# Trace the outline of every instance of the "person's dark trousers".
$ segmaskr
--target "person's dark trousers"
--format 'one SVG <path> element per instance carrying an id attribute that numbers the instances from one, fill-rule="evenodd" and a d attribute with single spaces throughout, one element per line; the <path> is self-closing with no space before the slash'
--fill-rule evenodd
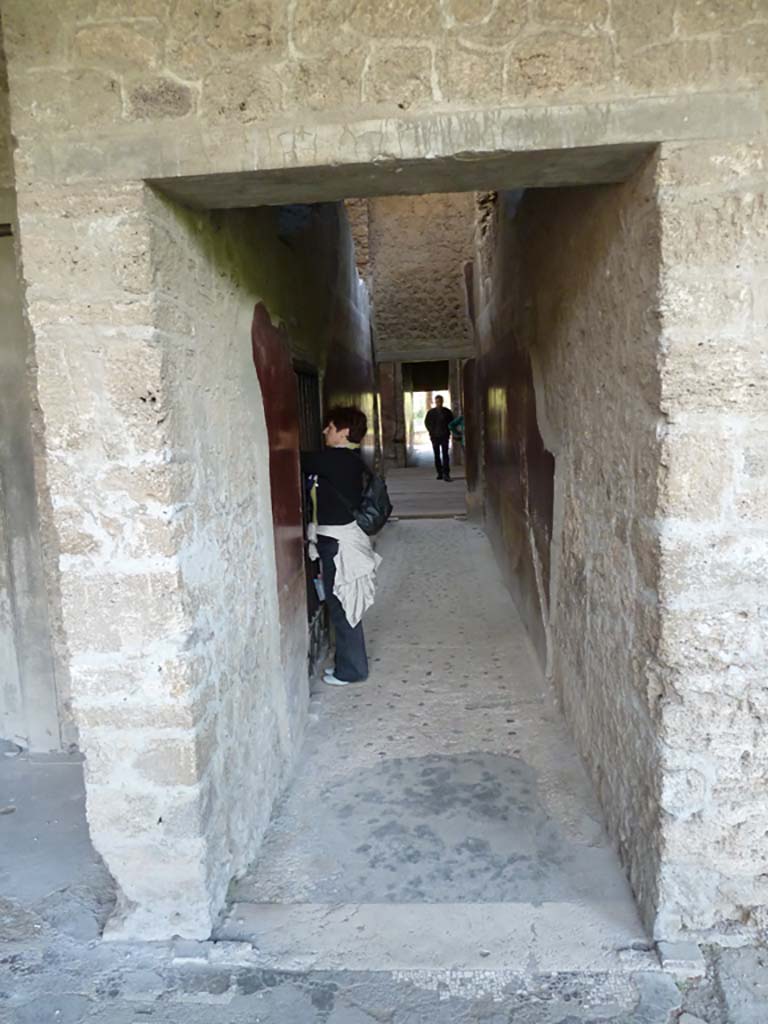
<path id="1" fill-rule="evenodd" d="M 445 478 L 450 478 L 449 437 L 438 439 L 432 439 L 432 445 L 434 454 L 435 468 L 438 476 Z"/>
<path id="2" fill-rule="evenodd" d="M 336 572 L 334 559 L 338 549 L 338 541 L 333 538 L 320 536 L 317 544 L 322 566 L 325 595 L 331 620 L 334 626 L 336 642 L 334 675 L 339 679 L 349 682 L 358 682 L 367 679 L 369 670 L 362 623 L 358 623 L 355 627 L 351 627 L 347 619 L 342 605 L 333 592 Z"/>

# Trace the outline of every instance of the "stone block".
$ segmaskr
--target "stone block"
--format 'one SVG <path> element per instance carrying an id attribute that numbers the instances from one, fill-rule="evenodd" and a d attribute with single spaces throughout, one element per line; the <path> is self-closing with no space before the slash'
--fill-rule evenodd
<path id="1" fill-rule="evenodd" d="M 660 306 L 663 325 L 666 330 L 677 330 L 680 337 L 704 336 L 729 338 L 735 340 L 751 337 L 754 313 L 753 289 L 750 282 L 742 277 L 727 277 L 721 272 L 714 274 L 670 267 L 664 276 Z"/>
<path id="2" fill-rule="evenodd" d="M 448 26 L 470 24 L 480 24 L 488 20 L 493 15 L 494 5 L 493 0 L 448 0 L 443 6 L 443 15 Z"/>
<path id="3" fill-rule="evenodd" d="M 91 69 L 69 70 L 30 70 L 19 79 L 14 89 L 15 128 L 18 135 L 42 131 L 64 131 L 83 122 L 93 128 L 113 126 L 122 117 L 122 98 L 118 79 L 110 72 Z"/>
<path id="4" fill-rule="evenodd" d="M 365 57 L 361 52 L 346 53 L 332 51 L 324 58 L 304 59 L 289 63 L 281 70 L 280 75 L 285 91 L 285 107 L 287 111 L 302 110 L 316 111 L 338 107 L 353 108 L 359 106 Z"/>
<path id="5" fill-rule="evenodd" d="M 196 83 L 200 82 L 217 61 L 218 53 L 214 51 L 199 37 L 192 35 L 183 35 L 179 37 L 175 34 L 166 41 L 166 50 L 164 62 L 164 70 Z M 197 9 L 203 5 L 196 4 Z"/>
<path id="6" fill-rule="evenodd" d="M 363 98 L 366 102 L 391 104 L 404 109 L 433 99 L 432 82 L 432 51 L 429 47 L 414 45 L 377 45 L 372 51 L 363 81 Z"/>
<path id="7" fill-rule="evenodd" d="M 727 502 L 733 487 L 739 455 L 739 446 L 735 438 L 711 430 L 704 434 L 686 433 L 671 430 L 664 439 L 661 455 L 662 463 L 666 468 L 659 494 L 659 511 L 664 515 L 701 522 L 721 519 L 727 507 Z M 708 472 L 701 472 L 705 465 Z"/>
<path id="8" fill-rule="evenodd" d="M 114 460 L 161 450 L 167 445 L 167 422 L 162 404 L 163 394 L 161 376 L 164 356 L 159 349 L 143 344 L 121 344 L 109 338 L 103 349 L 93 338 L 77 343 L 68 338 L 66 344 L 56 344 L 72 333 L 70 327 L 38 338 L 38 392 L 47 409 L 48 441 L 50 446 L 93 453 L 103 449 Z M 73 406 L 78 409 L 77 417 L 72 415 Z"/>
<path id="9" fill-rule="evenodd" d="M 509 46 L 512 41 L 518 38 L 528 23 L 528 5 L 520 0 L 510 0 L 506 3 L 497 4 L 489 16 L 479 20 L 458 23 L 453 30 L 460 43 L 468 47 L 486 51 L 501 50 Z"/>
<path id="10" fill-rule="evenodd" d="M 764 434 L 748 441 L 743 450 L 743 471 L 746 477 L 759 480 L 768 476 L 768 434 Z"/>
<path id="11" fill-rule="evenodd" d="M 661 405 L 663 410 L 674 414 L 679 411 L 719 413 L 724 412 L 761 412 L 764 407 L 763 397 L 768 380 L 768 353 L 759 342 L 748 337 L 744 340 L 707 334 L 703 328 L 699 336 L 679 336 L 678 332 L 666 331 L 664 345 L 666 349 L 662 365 L 661 382 L 662 388 Z"/>
<path id="12" fill-rule="evenodd" d="M 572 28 L 578 28 L 581 32 L 589 28 L 605 26 L 609 12 L 609 0 L 533 0 L 532 13 L 533 19 L 543 26 L 550 27 L 550 23 L 567 25 Z"/>
<path id="13" fill-rule="evenodd" d="M 504 60 L 503 54 L 493 52 L 472 50 L 460 45 L 439 49 L 436 58 L 436 65 L 439 89 L 444 100 L 461 102 L 465 104 L 490 103 L 500 103 L 503 94 Z"/>
<path id="14" fill-rule="evenodd" d="M 706 534 L 694 539 L 673 539 L 662 534 L 662 568 L 661 585 L 664 597 L 675 602 L 694 603 L 713 609 L 727 601 L 730 608 L 744 610 L 744 603 L 754 598 L 755 591 L 768 570 L 768 549 L 759 538 L 724 528 L 716 537 L 709 538 Z"/>
<path id="15" fill-rule="evenodd" d="M 76 694 L 78 706 L 85 707 L 108 703 L 139 701 L 151 708 L 161 705 L 180 705 L 182 709 L 178 714 L 185 717 L 191 713 L 197 722 L 196 692 L 195 687 L 202 674 L 204 664 L 202 660 L 188 654 L 172 658 L 165 649 L 155 653 L 151 649 L 134 655 L 116 651 L 112 662 L 102 658 L 74 657 L 72 661 L 73 690 Z"/>
<path id="16" fill-rule="evenodd" d="M 200 25 L 201 35 L 207 45 L 231 62 L 241 58 L 257 61 L 262 65 L 265 61 L 281 59 L 286 55 L 288 39 L 287 26 L 288 6 L 280 0 L 238 0 L 234 2 L 213 1 L 195 8 L 201 12 Z"/>
<path id="17" fill-rule="evenodd" d="M 84 232 L 76 221 L 61 215 L 55 223 L 48 217 L 24 217 L 21 226 L 25 271 L 28 276 L 28 300 L 31 305 L 38 301 L 69 301 L 73 289 L 79 289 L 81 294 L 99 294 L 104 298 L 110 295 L 117 299 L 125 299 L 125 293 L 145 294 L 151 290 L 152 280 L 148 225 L 140 212 L 132 210 L 112 216 L 94 216 L 89 230 Z"/>
<path id="18" fill-rule="evenodd" d="M 736 84 L 764 86 L 768 72 L 768 24 L 764 21 L 760 23 L 751 23 L 742 30 L 718 37 L 712 42 L 720 78 Z"/>
<path id="19" fill-rule="evenodd" d="M 418 0 L 381 0 L 376 3 L 360 3 L 349 8 L 347 17 L 350 27 L 363 36 L 373 40 L 384 39 L 394 37 L 398 39 L 405 37 L 409 39 L 432 38 L 440 34 L 441 22 L 439 5 L 435 3 L 425 3 Z M 314 0 L 319 20 L 325 17 L 325 4 L 320 0 Z M 407 33 L 403 33 L 403 27 L 407 24 Z"/>
<path id="20" fill-rule="evenodd" d="M 636 50 L 634 45 L 621 49 L 617 67 L 617 81 L 635 92 L 647 93 L 656 89 L 671 90 L 679 86 L 682 78 L 689 88 L 711 86 L 716 69 L 711 46 L 708 40 L 674 40 Z"/>
<path id="21" fill-rule="evenodd" d="M 155 784 L 163 786 L 194 786 L 198 781 L 206 766 L 198 764 L 198 757 L 195 743 L 192 735 L 187 739 L 161 739 L 148 742 L 144 748 L 136 753 L 132 763 L 139 774 Z"/>
<path id="22" fill-rule="evenodd" d="M 193 111 L 195 102 L 193 94 L 189 87 L 172 79 L 162 77 L 141 82 L 128 90 L 128 117 L 138 120 L 144 120 L 183 117 Z"/>
<path id="23" fill-rule="evenodd" d="M 47 3 L 26 3 L 21 0 L 9 0 L 3 7 L 3 38 L 4 46 L 11 59 L 20 61 L 24 65 L 40 65 L 61 64 L 66 60 L 71 40 L 70 15 L 63 5 Z"/>
<path id="24" fill-rule="evenodd" d="M 765 267 L 768 236 L 768 221 L 765 192 L 746 191 L 739 193 L 717 193 L 691 196 L 685 193 L 664 193 L 661 198 L 662 236 L 662 258 L 666 267 L 710 267 L 725 268 L 729 276 L 739 269 L 748 269 L 753 265 Z"/>
<path id="25" fill-rule="evenodd" d="M 724 950 L 719 954 L 717 973 L 728 1020 L 736 1024 L 762 1024 L 765 1020 L 765 1008 L 768 1003 L 768 960 L 764 946 L 758 945 L 740 949 Z"/>
<path id="26" fill-rule="evenodd" d="M 112 566 L 110 574 L 87 577 L 73 570 L 62 574 L 61 586 L 65 628 L 72 652 L 93 651 L 100 652 L 136 651 L 161 637 L 169 639 L 179 636 L 187 624 L 181 604 L 180 584 L 176 572 L 171 569 L 119 575 L 118 566 Z"/>
<path id="27" fill-rule="evenodd" d="M 567 92 L 575 97 L 598 92 L 602 89 L 613 88 L 613 52 L 608 35 L 564 36 L 555 32 L 543 32 L 533 35 L 520 36 L 508 53 L 506 79 L 506 98 L 511 99 L 522 99 L 533 96 L 560 95 Z"/>
<path id="28" fill-rule="evenodd" d="M 706 973 L 706 962 L 697 944 L 692 942 L 672 942 L 660 941 L 657 948 L 662 969 L 674 975 L 680 979 L 695 979 L 704 977 Z"/>
<path id="29" fill-rule="evenodd" d="M 764 525 L 766 521 L 766 510 L 768 510 L 768 480 L 746 481 L 739 484 L 734 493 L 734 510 L 736 518 L 741 521 L 756 526 Z"/>
<path id="30" fill-rule="evenodd" d="M 702 772 L 692 769 L 673 771 L 669 770 L 665 772 L 662 782 L 661 806 L 665 813 L 677 818 L 688 818 L 701 812 L 709 795 L 709 787 L 706 779 Z"/>
<path id="31" fill-rule="evenodd" d="M 647 0 L 643 3 L 620 3 L 612 6 L 611 24 L 618 52 L 624 56 L 631 56 L 650 45 L 661 43 L 671 38 L 674 32 L 674 8 L 663 0 Z"/>
<path id="32" fill-rule="evenodd" d="M 348 20 L 349 4 L 344 0 L 297 0 L 292 6 L 291 41 L 298 58 L 329 58 L 334 53 L 350 54 L 361 50 L 362 41 L 358 33 L 352 30 Z"/>
<path id="33" fill-rule="evenodd" d="M 279 112 L 283 106 L 282 85 L 276 73 L 267 68 L 231 65 L 222 60 L 202 81 L 201 115 L 204 121 L 212 123 L 238 123 L 246 125 L 265 120 Z"/>
<path id="34" fill-rule="evenodd" d="M 761 642 L 758 624 L 753 606 L 723 609 L 665 610 L 663 617 L 663 637 L 658 655 L 666 665 L 693 677 L 698 673 L 713 673 L 717 676 L 727 673 L 730 680 L 738 669 L 748 669 L 755 659 L 760 657 Z M 727 692 L 726 680 L 721 678 L 716 685 L 723 693 Z M 688 685 L 693 686 L 693 678 Z"/>
<path id="35" fill-rule="evenodd" d="M 86 66 L 102 66 L 115 73 L 123 71 L 151 70 L 160 66 L 162 50 L 162 28 L 158 21 L 137 20 L 130 23 L 104 23 L 97 25 L 86 25 L 76 30 L 74 38 L 74 53 L 79 62 Z"/>
<path id="36" fill-rule="evenodd" d="M 768 163 L 768 144 L 759 140 L 749 141 L 735 141 L 725 145 L 722 140 L 703 140 L 686 143 L 664 143 L 660 148 L 661 157 L 658 164 L 657 178 L 660 188 L 704 187 L 721 190 L 733 188 L 748 188 L 758 184 L 764 187 L 766 167 Z"/>
<path id="37" fill-rule="evenodd" d="M 757 21 L 765 21 L 765 7 L 761 0 L 733 0 L 725 5 L 716 0 L 679 0 L 676 13 L 678 30 L 682 35 L 719 35 L 740 30 Z"/>

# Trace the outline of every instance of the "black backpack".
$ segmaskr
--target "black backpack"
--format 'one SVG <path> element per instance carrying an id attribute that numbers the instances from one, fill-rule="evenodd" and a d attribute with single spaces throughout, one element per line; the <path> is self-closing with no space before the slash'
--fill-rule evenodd
<path id="1" fill-rule="evenodd" d="M 391 515 L 393 508 L 388 493 L 385 480 L 379 475 L 371 473 L 366 469 L 368 476 L 368 482 L 362 494 L 360 503 L 357 508 L 353 507 L 339 490 L 324 477 L 319 478 L 332 488 L 344 505 L 353 516 L 358 525 L 367 535 L 372 536 L 378 533 L 383 527 Z"/>
<path id="2" fill-rule="evenodd" d="M 359 508 L 355 512 L 355 518 L 358 525 L 367 535 L 372 536 L 381 530 L 391 515 L 393 509 L 384 478 L 375 474 L 370 474 L 367 486 L 363 492 Z"/>

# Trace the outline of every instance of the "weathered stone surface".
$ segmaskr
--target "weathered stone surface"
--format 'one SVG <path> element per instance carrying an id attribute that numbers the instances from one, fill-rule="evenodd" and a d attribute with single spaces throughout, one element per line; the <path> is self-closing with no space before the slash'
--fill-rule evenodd
<path id="1" fill-rule="evenodd" d="M 432 50 L 426 46 L 393 44 L 385 46 L 377 46 L 371 56 L 363 80 L 363 98 L 369 102 L 394 104 L 402 110 L 427 101 L 433 98 L 432 77 Z"/>
<path id="2" fill-rule="evenodd" d="M 235 55 L 243 58 L 258 59 L 261 64 L 266 59 L 280 58 L 287 47 L 287 5 L 277 0 L 240 0 L 234 3 L 215 1 L 192 9 L 193 17 L 200 11 L 202 36 L 206 43 L 213 49 L 230 58 Z"/>
<path id="3" fill-rule="evenodd" d="M 749 24 L 744 30 L 719 38 L 713 45 L 718 61 L 718 66 L 722 68 L 721 74 L 729 76 L 745 84 L 756 80 L 764 83 L 768 77 L 768 25 L 764 19 L 760 24 Z"/>
<path id="4" fill-rule="evenodd" d="M 442 97 L 448 101 L 476 102 L 486 100 L 492 103 L 503 92 L 504 54 L 486 51 L 479 51 L 460 46 L 442 49 L 436 56 L 436 66 L 438 85 Z"/>
<path id="5" fill-rule="evenodd" d="M 281 80 L 284 84 L 286 108 L 290 110 L 320 110 L 326 107 L 332 94 L 338 101 L 354 105 L 360 102 L 362 75 L 365 57 L 358 52 L 347 53 L 335 52 L 324 58 L 302 60 L 291 64 L 281 71 Z"/>
<path id="6" fill-rule="evenodd" d="M 716 34 L 740 30 L 755 22 L 766 22 L 766 10 L 761 0 L 736 0 L 724 5 L 715 0 L 683 0 L 678 5 L 676 14 L 678 29 L 683 35 Z"/>
<path id="7" fill-rule="evenodd" d="M 725 510 L 725 506 L 735 480 L 738 447 L 735 439 L 712 431 L 705 434 L 684 433 L 680 431 L 673 431 L 666 435 L 662 456 L 666 469 L 663 486 L 659 495 L 659 509 L 667 512 L 677 518 L 681 517 L 693 521 L 709 521 L 719 519 Z M 719 472 L 710 474 L 702 473 L 702 466 L 719 464 Z"/>
<path id="8" fill-rule="evenodd" d="M 188 87 L 171 79 L 160 78 L 154 81 L 141 83 L 132 88 L 129 94 L 129 115 L 137 119 L 146 119 L 167 117 L 172 118 L 184 116 L 192 111 L 194 104 L 193 95 Z"/>
<path id="9" fill-rule="evenodd" d="M 160 64 L 162 48 L 162 31 L 158 22 L 136 21 L 130 24 L 103 24 L 79 28 L 74 35 L 74 54 L 86 66 L 98 65 L 116 71 L 156 68 Z"/>
<path id="10" fill-rule="evenodd" d="M 89 125 L 112 124 L 121 117 L 122 105 L 119 81 L 109 71 L 85 70 L 68 73 L 50 70 L 43 70 L 31 74 L 22 81 L 14 94 L 19 114 L 32 124 L 46 130 L 66 130 L 84 118 Z"/>
<path id="11" fill-rule="evenodd" d="M 652 164 L 626 184 L 605 189 L 530 192 L 523 200 L 502 196 L 484 229 L 476 262 L 475 308 L 483 380 L 489 403 L 485 442 L 487 527 L 518 591 L 518 605 L 531 622 L 531 634 L 544 636 L 544 657 L 628 870 L 636 896 L 650 923 L 656 906 L 660 842 L 660 766 L 654 739 L 658 680 L 649 672 L 659 640 L 659 612 L 655 604 L 661 553 L 654 529 L 642 519 L 656 513 L 660 455 L 657 419 L 649 410 L 658 395 L 659 324 L 652 312 L 658 272 L 659 223 L 652 210 L 655 181 Z M 543 481 L 548 466 L 536 450 L 542 442 L 554 456 L 554 500 L 547 506 Z M 520 484 L 507 468 L 511 461 L 520 468 Z"/>
<path id="12" fill-rule="evenodd" d="M 256 67 L 241 67 L 236 74 L 232 66 L 218 66 L 204 79 L 201 115 L 205 120 L 214 123 L 236 122 L 242 124 L 251 124 L 267 118 L 282 101 L 282 87 L 274 72 Z"/>
<path id="13" fill-rule="evenodd" d="M 610 10 L 609 0 L 534 0 L 532 9 L 534 20 L 540 24 L 560 22 L 582 30 L 592 27 L 604 27 Z"/>
<path id="14" fill-rule="evenodd" d="M 617 66 L 617 79 L 635 91 L 665 90 L 674 87 L 680 78 L 680 69 L 683 68 L 690 87 L 706 88 L 713 78 L 715 59 L 710 42 L 706 39 L 676 40 L 637 50 L 631 49 L 626 53 L 621 54 Z"/>
<path id="15" fill-rule="evenodd" d="M 613 85 L 613 51 L 607 36 L 593 35 L 560 37 L 554 31 L 521 37 L 516 43 L 507 58 L 506 97 L 524 99 L 536 94 L 561 94 L 568 91 L 579 97 L 588 91 L 599 91 Z"/>
<path id="16" fill-rule="evenodd" d="M 336 52 L 346 53 L 359 52 L 361 47 L 360 37 L 351 27 L 349 21 L 349 4 L 344 0 L 325 0 L 320 8 L 317 0 L 298 0 L 292 5 L 291 40 L 300 60 L 308 57 L 325 58 Z"/>
<path id="17" fill-rule="evenodd" d="M 404 37 L 412 39 L 433 36 L 440 28 L 440 16 L 438 3 L 424 3 L 419 0 L 381 0 L 376 4 L 360 3 L 354 5 L 348 15 L 350 26 L 365 37 L 384 38 L 391 36 L 401 39 Z M 324 20 L 325 7 L 321 4 L 316 10 L 319 20 Z M 407 24 L 407 33 L 402 31 Z"/>
<path id="18" fill-rule="evenodd" d="M 449 25 L 458 24 L 476 24 L 485 22 L 492 14 L 495 6 L 492 0 L 452 0 L 448 0 L 443 6 L 444 15 Z"/>
<path id="19" fill-rule="evenodd" d="M 528 17 L 528 9 L 527 4 L 518 0 L 510 0 L 510 2 L 495 5 L 493 11 L 486 17 L 458 23 L 454 30 L 461 43 L 467 46 L 486 51 L 504 49 L 521 34 L 526 25 Z"/>
<path id="20" fill-rule="evenodd" d="M 463 263 L 471 257 L 474 209 L 473 196 L 461 193 L 450 195 L 378 198 L 370 201 L 370 249 L 373 266 L 372 295 L 376 310 L 377 354 L 379 359 L 399 358 L 398 352 L 431 353 L 437 348 L 445 359 L 453 352 L 464 353 L 470 344 L 470 327 L 466 314 Z"/>

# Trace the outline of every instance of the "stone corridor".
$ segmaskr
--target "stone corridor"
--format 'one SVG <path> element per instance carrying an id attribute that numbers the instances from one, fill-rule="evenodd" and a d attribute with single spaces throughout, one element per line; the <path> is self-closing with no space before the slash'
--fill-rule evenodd
<path id="1" fill-rule="evenodd" d="M 620 865 L 606 836 L 589 781 L 545 683 L 483 531 L 461 520 L 402 520 L 387 527 L 377 546 L 384 559 L 376 602 L 366 621 L 372 672 L 367 684 L 340 689 L 323 686 L 312 698 L 312 720 L 292 786 L 278 806 L 264 844 L 249 873 L 231 888 L 235 905 L 219 934 L 225 937 L 254 939 L 278 968 L 297 961 L 364 969 L 525 965 L 532 970 L 559 970 L 644 962 L 652 959 Z"/>

